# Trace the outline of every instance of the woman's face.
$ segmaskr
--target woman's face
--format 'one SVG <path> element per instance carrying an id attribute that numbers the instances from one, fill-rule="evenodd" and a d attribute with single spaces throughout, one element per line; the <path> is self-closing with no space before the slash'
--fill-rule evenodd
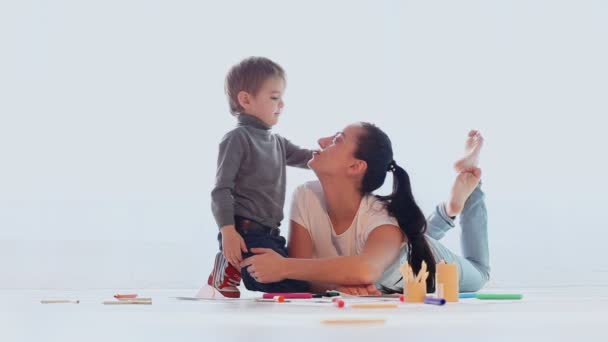
<path id="1" fill-rule="evenodd" d="M 358 142 L 358 136 L 362 133 L 363 129 L 361 125 L 357 123 L 348 126 L 341 131 L 327 137 L 319 138 L 318 143 L 321 149 L 314 152 L 312 159 L 308 162 L 308 166 L 318 175 L 339 175 L 348 176 L 353 174 L 353 168 L 362 161 L 354 157 Z"/>

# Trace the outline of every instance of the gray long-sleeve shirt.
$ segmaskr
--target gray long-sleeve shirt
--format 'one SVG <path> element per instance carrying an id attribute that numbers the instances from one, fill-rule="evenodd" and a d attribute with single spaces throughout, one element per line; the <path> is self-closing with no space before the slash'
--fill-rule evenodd
<path id="1" fill-rule="evenodd" d="M 234 224 L 234 215 L 245 217 L 270 227 L 278 227 L 283 218 L 283 208 L 285 200 L 286 184 L 286 165 L 307 168 L 307 163 L 312 157 L 312 151 L 298 147 L 285 138 L 271 132 L 269 127 L 256 117 L 240 113 L 238 117 L 238 126 L 226 134 L 220 143 L 216 176 L 216 183 L 212 193 L 212 210 L 218 227 Z"/>

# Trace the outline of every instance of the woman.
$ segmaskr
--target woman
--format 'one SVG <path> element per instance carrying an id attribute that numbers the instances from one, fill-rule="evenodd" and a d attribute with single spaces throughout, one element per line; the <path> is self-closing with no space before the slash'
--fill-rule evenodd
<path id="1" fill-rule="evenodd" d="M 306 183 L 295 190 L 292 205 L 289 242 L 289 258 L 285 258 L 269 249 L 251 249 L 256 255 L 244 260 L 242 264 L 258 282 L 273 282 L 285 279 L 308 280 L 316 290 L 336 288 L 354 294 L 379 294 L 378 288 L 384 292 L 401 291 L 403 286 L 399 265 L 407 260 L 417 273 L 423 260 L 428 266 L 427 292 L 434 291 L 435 263 L 442 260 L 459 264 L 460 291 L 477 291 L 488 281 L 490 272 L 487 233 L 487 215 L 480 184 L 481 170 L 476 166 L 483 139 L 477 131 L 471 131 L 467 140 L 465 157 L 454 165 L 458 173 L 448 202 L 439 205 L 427 221 L 413 198 L 408 173 L 394 161 L 390 139 L 383 131 L 368 122 L 348 125 L 342 132 L 319 140 L 320 149 L 308 163 L 319 181 Z M 462 228 L 461 240 L 463 256 L 456 255 L 438 242 L 450 228 L 454 227 L 454 218 L 459 214 Z M 393 172 L 393 192 L 387 196 L 374 196 L 372 192 L 382 186 L 388 172 Z"/>

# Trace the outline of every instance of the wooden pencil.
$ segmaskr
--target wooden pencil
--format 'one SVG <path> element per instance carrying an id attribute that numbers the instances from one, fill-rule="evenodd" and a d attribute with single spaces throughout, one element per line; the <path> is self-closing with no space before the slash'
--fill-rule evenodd
<path id="1" fill-rule="evenodd" d="M 152 303 L 152 301 L 139 301 L 132 300 L 128 301 L 104 301 L 103 304 L 106 305 L 151 305 Z"/>
<path id="2" fill-rule="evenodd" d="M 40 300 L 41 304 L 51 304 L 62 303 L 75 304 L 79 304 L 79 300 Z"/>

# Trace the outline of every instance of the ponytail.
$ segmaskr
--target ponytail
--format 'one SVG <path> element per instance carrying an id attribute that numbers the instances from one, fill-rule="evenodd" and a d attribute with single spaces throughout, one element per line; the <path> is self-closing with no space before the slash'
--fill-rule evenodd
<path id="1" fill-rule="evenodd" d="M 393 190 L 391 194 L 387 196 L 375 196 L 385 202 L 386 208 L 390 215 L 394 216 L 397 220 L 401 229 L 407 238 L 407 243 L 408 251 L 407 260 L 416 274 L 419 272 L 421 267 L 422 261 L 426 262 L 429 275 L 426 286 L 428 292 L 434 292 L 435 288 L 435 260 L 429 245 L 425 238 L 425 234 L 427 227 L 426 219 L 422 211 L 416 203 L 412 193 L 409 175 L 404 169 L 396 164 L 394 160 L 389 163 L 388 171 L 393 172 Z"/>
<path id="2" fill-rule="evenodd" d="M 365 122 L 360 124 L 365 131 L 358 138 L 358 144 L 355 154 L 356 158 L 366 161 L 367 167 L 360 189 L 363 194 L 369 194 L 383 185 L 389 171 L 393 173 L 393 192 L 387 196 L 375 196 L 383 202 L 389 214 L 396 218 L 400 227 L 407 239 L 407 261 L 417 274 L 420 270 L 422 261 L 426 262 L 429 275 L 427 279 L 427 292 L 433 292 L 435 287 L 435 261 L 429 245 L 425 237 L 427 225 L 425 216 L 415 201 L 412 192 L 409 176 L 403 168 L 397 165 L 393 159 L 393 154 L 391 142 L 387 135 L 375 125 Z"/>

